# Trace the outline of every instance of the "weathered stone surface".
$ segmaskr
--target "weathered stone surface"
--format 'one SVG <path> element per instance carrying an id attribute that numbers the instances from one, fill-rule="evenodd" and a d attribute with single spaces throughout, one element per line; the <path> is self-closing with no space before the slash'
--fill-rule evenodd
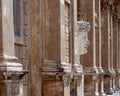
<path id="1" fill-rule="evenodd" d="M 40 5 L 39 7 L 40 1 L 38 0 L 31 0 L 30 5 L 31 9 L 30 12 L 30 17 L 31 35 L 30 33 L 31 40 L 30 38 L 31 43 L 29 44 L 31 44 L 30 51 L 30 63 L 31 61 L 30 66 L 30 73 L 29 71 L 30 77 L 30 81 L 29 81 L 31 86 L 30 87 L 30 92 L 31 96 L 41 96 L 41 78 L 40 69 L 41 63 L 40 58 L 41 60 L 40 55 L 40 48 L 41 48 L 39 44 L 40 44 L 40 34 L 39 36 L 40 32 Z"/>
<path id="2" fill-rule="evenodd" d="M 13 9 L 13 5 L 12 0 L 0 0 L 0 46 L 0 69 L 2 68 L 8 70 L 17 71 L 21 71 L 22 67 L 20 63 L 22 63 L 25 70 L 29 70 L 29 74 L 24 80 L 24 96 L 72 96 L 76 95 L 81 96 L 81 93 L 77 91 L 82 89 L 84 87 L 84 96 L 96 96 L 99 89 L 100 95 L 104 93 L 111 94 L 112 90 L 117 90 L 116 92 L 119 92 L 119 83 L 120 79 L 119 74 L 120 64 L 120 39 L 119 28 L 120 26 L 119 13 L 120 0 L 20 0 L 20 12 L 21 22 L 21 27 L 19 26 L 21 30 L 22 36 L 18 39 L 18 42 L 14 41 L 14 35 L 13 16 L 14 18 Z M 82 56 L 81 57 L 81 63 L 84 67 L 76 65 L 75 57 L 74 34 L 77 30 L 77 21 L 86 21 L 90 23 L 91 27 L 90 31 L 88 34 L 88 38 L 90 42 L 90 46 L 88 48 L 88 53 Z M 19 91 L 14 85 L 10 87 L 11 84 L 6 83 L 1 79 L 7 80 L 7 77 L 4 77 L 4 74 L 0 73 L 0 96 L 10 96 L 6 90 L 9 86 L 9 91 L 16 91 L 14 94 L 18 95 Z M 79 76 L 83 76 L 81 74 L 85 75 L 84 84 L 81 89 L 81 81 L 77 81 Z M 44 78 L 44 73 L 48 74 L 48 79 Z M 67 75 L 69 79 L 62 78 Z M 51 79 L 51 74 L 55 77 Z M 10 74 L 8 74 L 9 78 L 11 78 Z M 120 96 L 116 93 L 114 95 Z M 18 60 L 15 60 L 17 56 Z M 74 69 L 76 67 L 77 71 Z M 59 78 L 58 73 L 60 76 Z M 76 83 L 79 82 L 79 84 Z"/>
<path id="3" fill-rule="evenodd" d="M 62 81 L 54 80 L 44 80 L 42 81 L 44 85 L 43 84 L 43 89 L 42 96 L 63 96 L 63 87 L 62 89 L 63 82 Z M 66 94 L 65 96 L 67 96 Z"/>

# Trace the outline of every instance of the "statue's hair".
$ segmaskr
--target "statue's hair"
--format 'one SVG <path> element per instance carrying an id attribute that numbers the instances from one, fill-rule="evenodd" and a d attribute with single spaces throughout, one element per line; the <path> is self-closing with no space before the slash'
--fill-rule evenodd
<path id="1" fill-rule="evenodd" d="M 89 32 L 90 30 L 90 26 L 89 22 L 83 21 L 77 21 L 77 31 L 80 32 Z"/>

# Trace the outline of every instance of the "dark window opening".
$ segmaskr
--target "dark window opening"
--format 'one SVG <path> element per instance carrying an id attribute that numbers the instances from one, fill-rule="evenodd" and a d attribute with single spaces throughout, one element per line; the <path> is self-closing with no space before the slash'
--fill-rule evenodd
<path id="1" fill-rule="evenodd" d="M 13 0 L 13 12 L 14 16 L 13 14 L 14 20 L 14 35 L 18 37 L 21 37 L 21 29 L 20 31 L 21 25 L 21 21 L 20 23 L 21 19 L 20 16 L 21 18 L 20 13 L 20 0 Z"/>

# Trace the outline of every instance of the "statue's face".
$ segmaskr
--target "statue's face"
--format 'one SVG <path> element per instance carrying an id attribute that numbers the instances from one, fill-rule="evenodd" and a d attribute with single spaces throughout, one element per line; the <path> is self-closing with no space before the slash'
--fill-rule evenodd
<path id="1" fill-rule="evenodd" d="M 79 44 L 80 42 L 79 50 L 79 54 L 82 55 L 87 53 L 87 48 L 90 44 L 89 40 L 88 39 L 88 32 L 81 32 L 79 35 L 79 41 L 80 39 Z"/>

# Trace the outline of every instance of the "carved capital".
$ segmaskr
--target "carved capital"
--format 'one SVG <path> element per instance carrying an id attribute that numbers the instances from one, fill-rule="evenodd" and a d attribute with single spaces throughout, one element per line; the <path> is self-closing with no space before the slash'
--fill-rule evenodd
<path id="1" fill-rule="evenodd" d="M 89 32 L 90 30 L 90 26 L 89 22 L 83 21 L 77 21 L 77 31 L 80 32 Z"/>

